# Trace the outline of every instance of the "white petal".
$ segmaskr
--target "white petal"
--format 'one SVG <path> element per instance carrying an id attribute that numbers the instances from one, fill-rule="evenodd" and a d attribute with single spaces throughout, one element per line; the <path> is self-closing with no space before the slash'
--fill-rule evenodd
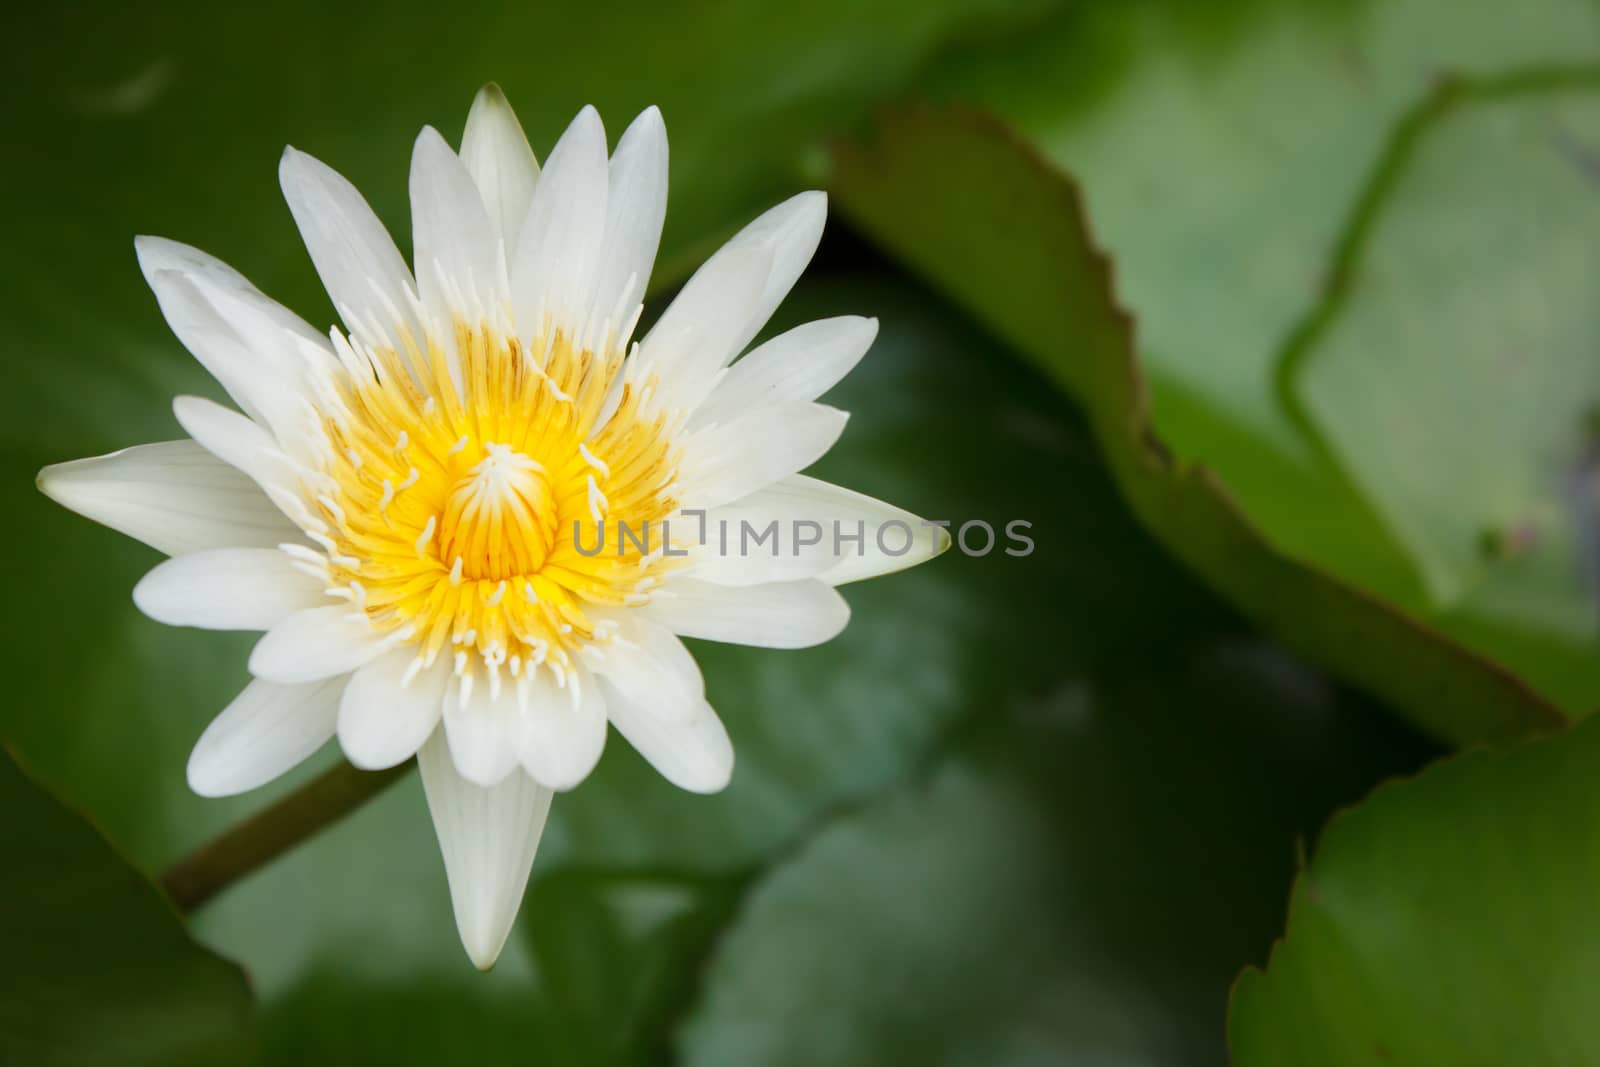
<path id="1" fill-rule="evenodd" d="M 747 326 L 747 332 L 738 347 L 741 351 L 761 329 L 793 287 L 811 260 L 820 242 L 826 219 L 827 195 L 819 190 L 799 193 L 764 213 L 728 242 L 725 251 L 747 243 L 770 249 L 773 256 L 773 265 L 762 295 Z"/>
<path id="2" fill-rule="evenodd" d="M 869 496 L 803 475 L 794 475 L 707 514 L 705 542 L 690 549 L 694 564 L 694 577 L 724 585 L 745 585 L 813 577 L 837 585 L 905 569 L 935 557 L 950 546 L 949 531 Z M 720 523 L 726 523 L 726 549 L 722 535 Z M 697 534 L 699 527 L 683 524 Z"/>
<path id="3" fill-rule="evenodd" d="M 268 547 L 303 540 L 300 532 L 248 477 L 190 440 L 146 444 L 101 456 L 47 466 L 38 474 L 38 488 L 61 505 L 170 555 L 228 546 Z"/>
<path id="4" fill-rule="evenodd" d="M 825 405 L 805 402 L 760 410 L 733 421 L 698 431 L 686 443 L 682 471 L 684 498 L 690 507 L 710 509 L 737 500 L 802 470 L 823 456 L 836 443 L 848 419 L 847 413 Z"/>
<path id="5" fill-rule="evenodd" d="M 459 317 L 475 324 L 497 312 L 505 296 L 502 284 L 503 265 L 497 229 L 488 216 L 478 190 L 461 161 L 435 129 L 426 126 L 415 141 L 410 178 L 410 194 L 414 234 L 416 277 L 423 304 L 442 340 L 453 340 L 452 318 Z M 456 300 L 444 286 L 454 286 Z"/>
<path id="6" fill-rule="evenodd" d="M 723 249 L 691 277 L 641 343 L 629 371 L 635 380 L 644 381 L 652 374 L 657 375 L 656 404 L 663 409 L 693 410 L 700 405 L 715 383 L 719 372 L 739 353 L 748 337 L 746 326 L 764 290 L 772 267 L 772 250 L 762 247 L 746 245 Z"/>
<path id="7" fill-rule="evenodd" d="M 682 720 L 692 714 L 705 697 L 704 680 L 697 663 L 679 639 L 665 627 L 645 618 L 637 608 L 612 613 L 596 611 L 596 617 L 612 619 L 619 624 L 618 641 L 603 647 L 593 646 L 586 650 L 585 664 L 594 672 L 604 677 L 613 688 L 634 702 L 649 705 L 664 718 Z"/>
<path id="8" fill-rule="evenodd" d="M 168 271 L 183 275 L 203 284 L 210 291 L 224 291 L 254 305 L 282 331 L 320 346 L 326 344 L 326 339 L 296 314 L 262 293 L 241 274 L 220 260 L 190 246 L 164 238 L 145 235 L 135 238 L 135 250 L 144 277 L 153 288 L 155 274 Z"/>
<path id="9" fill-rule="evenodd" d="M 408 329 L 416 340 L 422 336 L 411 310 L 415 291 L 411 274 L 386 229 L 354 186 L 326 165 L 304 153 L 288 147 L 281 158 L 279 173 L 282 190 L 321 280 L 349 330 L 375 344 L 386 344 L 403 352 L 401 329 Z"/>
<path id="10" fill-rule="evenodd" d="M 261 366 L 250 349 L 224 321 L 190 278 L 173 271 L 161 271 L 150 276 L 150 283 L 163 314 L 174 333 L 195 358 L 241 408 L 253 418 L 265 421 L 268 407 L 260 402 L 282 388 L 271 374 L 270 368 Z"/>
<path id="11" fill-rule="evenodd" d="M 512 774 L 494 788 L 483 788 L 460 777 L 440 730 L 418 752 L 419 768 L 445 866 L 458 931 L 467 954 L 477 968 L 488 970 L 498 957 L 521 904 L 537 846 L 547 818 L 552 794 L 521 773 Z"/>
<path id="12" fill-rule="evenodd" d="M 296 408 L 294 400 L 305 364 L 302 353 L 328 356 L 327 342 L 300 318 L 259 292 L 243 277 L 219 261 L 188 246 L 155 237 L 139 237 L 135 243 L 141 267 L 171 328 L 185 346 L 248 414 L 264 421 L 282 420 Z"/>
<path id="13" fill-rule="evenodd" d="M 646 368 L 658 370 L 662 379 L 663 403 L 691 409 L 699 405 L 715 382 L 714 374 L 739 354 L 762 328 L 808 264 L 820 239 L 826 215 L 826 196 L 819 192 L 802 193 L 767 211 L 733 237 L 691 278 L 641 346 L 641 356 L 650 350 L 651 342 L 671 346 L 672 351 L 643 361 Z M 683 342 L 682 334 L 696 323 L 708 336 Z M 759 285 L 752 287 L 738 285 L 738 278 L 758 278 Z"/>
<path id="14" fill-rule="evenodd" d="M 266 630 L 293 613 L 327 604 L 324 583 L 295 568 L 286 553 L 272 548 L 221 548 L 178 556 L 155 567 L 134 587 L 133 598 L 140 611 L 165 624 L 221 630 Z"/>
<path id="15" fill-rule="evenodd" d="M 527 214 L 539 174 L 538 164 L 524 132 L 504 94 L 497 85 L 489 84 L 479 91 L 470 109 L 462 139 L 460 157 L 477 186 L 490 216 L 503 240 L 508 257 L 516 247 L 519 233 Z"/>
<path id="16" fill-rule="evenodd" d="M 757 409 L 817 399 L 853 369 L 873 342 L 878 329 L 877 319 L 846 316 L 807 323 L 767 341 L 730 366 L 693 417 L 691 428 L 731 420 Z"/>
<path id="17" fill-rule="evenodd" d="M 734 644 L 789 649 L 809 647 L 830 640 L 843 630 L 849 619 L 849 606 L 831 585 L 814 580 L 734 587 L 681 578 L 673 580 L 647 605 L 638 610 L 675 633 L 685 636 Z"/>
<path id="18" fill-rule="evenodd" d="M 341 677 L 300 685 L 281 685 L 257 679 L 251 682 L 205 730 L 191 754 L 187 771 L 189 787 L 202 796 L 225 796 L 247 791 L 273 780 L 313 753 L 334 734 L 338 703 L 346 679 Z"/>
<path id="19" fill-rule="evenodd" d="M 372 628 L 364 615 L 347 604 L 337 604 L 294 613 L 272 627 L 256 644 L 249 659 L 249 670 L 255 676 L 283 684 L 310 682 L 353 671 L 374 659 L 388 647 L 384 638 Z"/>
<path id="20" fill-rule="evenodd" d="M 306 526 L 316 523 L 295 491 L 300 481 L 288 459 L 278 448 L 276 439 L 257 423 L 206 398 L 181 396 L 174 399 L 173 410 L 179 424 L 202 446 L 219 459 L 249 476 L 284 514 Z"/>
<path id="21" fill-rule="evenodd" d="M 502 675 L 502 683 L 497 694 L 486 678 L 476 678 L 463 704 L 458 680 L 452 682 L 445 695 L 443 705 L 444 730 L 455 765 L 464 778 L 483 787 L 496 786 L 516 768 L 525 724 L 516 700 L 514 685 Z"/>
<path id="22" fill-rule="evenodd" d="M 528 216 L 519 237 L 511 276 L 518 333 L 527 340 L 541 328 L 546 313 L 552 317 L 553 325 L 574 332 L 581 329 L 590 306 L 606 221 L 608 190 L 606 139 L 600 118 L 592 107 L 585 107 L 568 127 L 551 152 L 533 194 Z"/>
<path id="23" fill-rule="evenodd" d="M 582 782 L 595 767 L 603 750 L 607 723 L 604 700 L 598 680 L 580 670 L 568 673 L 566 686 L 556 686 L 547 672 L 541 671 L 522 684 L 527 685 L 526 726 L 519 749 L 522 766 L 540 784 L 555 790 L 568 790 Z"/>
<path id="24" fill-rule="evenodd" d="M 699 793 L 714 793 L 725 787 L 731 778 L 734 759 L 732 745 L 725 728 L 709 704 L 700 701 L 685 720 L 664 717 L 654 705 L 630 701 L 607 682 L 606 687 L 606 708 L 611 722 L 631 745 L 669 781 L 683 789 Z"/>
<path id="25" fill-rule="evenodd" d="M 610 315 L 627 316 L 643 298 L 658 249 L 667 202 L 668 180 L 668 149 L 665 128 L 659 110 L 652 106 L 640 114 L 624 133 L 610 162 L 606 231 L 599 262 L 592 317 L 597 323 Z M 620 329 L 623 323 L 613 320 L 612 329 Z"/>
<path id="26" fill-rule="evenodd" d="M 438 725 L 451 672 L 442 659 L 429 668 L 412 672 L 417 653 L 411 648 L 401 648 L 384 655 L 357 670 L 345 690 L 339 707 L 337 727 L 341 747 L 351 764 L 363 769 L 376 770 L 394 766 L 415 754 Z"/>

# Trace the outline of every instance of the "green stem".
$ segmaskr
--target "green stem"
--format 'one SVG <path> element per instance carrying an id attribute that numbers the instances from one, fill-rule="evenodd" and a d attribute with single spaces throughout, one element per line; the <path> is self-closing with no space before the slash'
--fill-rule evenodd
<path id="1" fill-rule="evenodd" d="M 299 789 L 183 857 L 162 875 L 160 882 L 179 912 L 190 913 L 227 887 L 351 813 L 407 773 L 414 765 L 413 760 L 380 772 L 362 772 L 341 759 L 339 764 Z"/>

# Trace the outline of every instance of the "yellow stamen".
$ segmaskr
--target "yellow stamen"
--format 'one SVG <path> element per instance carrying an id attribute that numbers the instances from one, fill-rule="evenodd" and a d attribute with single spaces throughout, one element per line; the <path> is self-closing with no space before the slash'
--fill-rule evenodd
<path id="1" fill-rule="evenodd" d="M 582 645 L 607 639 L 610 631 L 589 618 L 594 607 L 639 603 L 640 570 L 653 577 L 675 563 L 661 552 L 667 518 L 678 505 L 664 488 L 674 483 L 677 460 L 665 415 L 645 411 L 633 383 L 624 383 L 613 415 L 596 425 L 622 367 L 622 351 L 594 352 L 580 348 L 564 333 L 537 337 L 527 347 L 490 326 L 456 321 L 451 350 L 432 338 L 422 352 L 408 333 L 402 337 L 404 355 L 392 349 L 358 349 L 371 372 L 349 373 L 330 384 L 338 400 L 322 426 L 330 444 L 318 490 L 310 496 L 313 514 L 325 524 L 331 585 L 349 588 L 351 601 L 382 631 L 411 633 L 420 663 L 431 663 L 447 645 L 465 687 L 480 663 L 493 690 L 498 688 L 500 665 L 509 663 L 512 676 L 546 665 L 563 679 Z M 635 540 L 647 533 L 653 551 L 643 552 Z M 625 524 L 634 537 L 617 537 L 617 523 Z"/>

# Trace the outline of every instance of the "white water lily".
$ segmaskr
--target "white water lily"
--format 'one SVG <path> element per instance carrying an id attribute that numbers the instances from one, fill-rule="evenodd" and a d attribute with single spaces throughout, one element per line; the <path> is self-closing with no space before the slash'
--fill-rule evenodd
<path id="1" fill-rule="evenodd" d="M 253 680 L 202 735 L 187 766 L 191 788 L 207 797 L 239 793 L 277 777 L 335 737 L 353 765 L 378 770 L 417 757 L 446 868 L 459 934 L 472 961 L 485 969 L 497 958 L 519 906 L 553 792 L 577 786 L 598 762 L 609 722 L 670 781 L 689 791 L 716 792 L 730 781 L 734 751 L 681 636 L 788 649 L 828 641 L 845 627 L 849 610 L 834 585 L 908 566 L 938 553 L 949 539 L 900 509 L 799 474 L 835 443 L 847 416 L 815 400 L 853 367 L 875 337 L 875 320 L 850 317 L 807 323 L 739 358 L 809 262 L 824 227 L 825 196 L 803 192 L 748 224 L 691 278 L 643 340 L 630 342 L 660 237 L 667 196 L 667 136 L 653 107 L 632 122 L 610 157 L 599 115 L 585 108 L 556 143 L 542 171 L 505 99 L 491 86 L 472 105 L 459 155 L 430 127 L 417 138 L 410 173 L 415 274 L 357 190 L 322 163 L 289 148 L 279 168 L 284 196 L 345 327 L 321 334 L 219 261 L 171 240 L 139 238 L 138 260 L 173 331 L 239 406 L 180 396 L 174 410 L 188 437 L 45 468 L 39 484 L 56 501 L 171 555 L 136 586 L 133 599 L 148 616 L 171 625 L 265 631 L 248 660 Z M 781 550 L 741 551 L 698 536 L 720 522 L 844 524 L 849 536 L 784 537 Z M 910 550 L 892 556 L 872 530 L 901 522 L 915 534 Z"/>

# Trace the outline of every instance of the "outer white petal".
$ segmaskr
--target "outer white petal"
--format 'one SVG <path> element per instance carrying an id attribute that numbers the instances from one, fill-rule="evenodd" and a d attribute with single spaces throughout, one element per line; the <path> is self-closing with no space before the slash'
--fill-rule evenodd
<path id="1" fill-rule="evenodd" d="M 257 677 L 287 685 L 314 681 L 351 672 L 376 658 L 389 646 L 386 640 L 374 630 L 363 615 L 348 604 L 337 604 L 298 612 L 287 617 L 267 631 L 254 647 L 249 659 L 249 671 Z"/>
<path id="2" fill-rule="evenodd" d="M 305 153 L 287 147 L 279 164 L 280 185 L 316 269 L 348 329 L 371 342 L 401 347 L 400 327 L 409 329 L 419 341 L 422 336 L 411 310 L 415 291 L 412 276 L 388 232 L 353 185 L 329 167 Z"/>
<path id="3" fill-rule="evenodd" d="M 515 694 L 515 686 L 502 676 L 502 684 L 497 694 L 485 678 L 477 678 L 463 703 L 459 684 L 449 686 L 443 701 L 443 724 L 450 751 L 457 769 L 464 778 L 483 787 L 495 786 L 504 780 L 517 766 L 525 724 Z"/>
<path id="4" fill-rule="evenodd" d="M 194 280 L 209 292 L 226 292 L 255 307 L 274 324 L 276 329 L 318 346 L 326 345 L 326 339 L 296 314 L 263 294 L 241 274 L 221 261 L 193 247 L 168 239 L 146 235 L 135 238 L 135 250 L 144 277 L 153 288 L 155 275 L 162 272 L 174 272 Z"/>
<path id="5" fill-rule="evenodd" d="M 586 650 L 585 664 L 596 674 L 605 678 L 610 687 L 636 703 L 648 705 L 664 718 L 682 721 L 690 716 L 705 699 L 704 680 L 697 663 L 679 639 L 667 628 L 644 617 L 639 609 L 626 609 L 615 613 L 596 612 L 596 616 L 614 619 L 619 625 L 617 641 L 602 648 L 593 646 Z"/>
<path id="6" fill-rule="evenodd" d="M 185 440 L 142 445 L 101 456 L 47 466 L 38 475 L 38 486 L 46 495 L 68 508 L 171 556 L 225 546 L 267 547 L 303 540 L 300 532 L 248 477 L 192 441 Z"/>
<path id="7" fill-rule="evenodd" d="M 630 372 L 637 381 L 656 374 L 656 402 L 662 409 L 694 410 L 709 393 L 723 367 L 737 355 L 748 338 L 747 324 L 763 292 L 772 268 L 772 250 L 760 246 L 745 245 L 722 249 L 691 277 L 641 343 Z"/>
<path id="8" fill-rule="evenodd" d="M 290 311 L 261 293 L 237 272 L 212 257 L 181 243 L 153 237 L 140 237 L 134 242 L 142 270 L 175 334 L 246 412 L 285 433 L 298 429 L 294 422 L 301 408 L 297 401 L 307 367 L 332 363 L 328 340 Z"/>
<path id="9" fill-rule="evenodd" d="M 394 766 L 415 754 L 437 727 L 451 674 L 448 664 L 441 660 L 428 669 L 411 672 L 416 655 L 411 648 L 401 648 L 384 655 L 357 670 L 345 690 L 339 707 L 337 727 L 341 747 L 349 761 L 359 768 L 376 770 Z"/>
<path id="10" fill-rule="evenodd" d="M 675 633 L 696 638 L 743 645 L 789 649 L 809 647 L 830 640 L 843 630 L 849 619 L 849 606 L 833 587 L 824 582 L 813 580 L 733 587 L 682 578 L 672 580 L 656 598 L 638 610 Z"/>
<path id="11" fill-rule="evenodd" d="M 836 585 L 906 569 L 940 554 L 951 544 L 948 531 L 913 514 L 863 494 L 803 475 L 794 475 L 707 514 L 705 542 L 691 547 L 695 578 L 726 585 L 745 585 L 814 577 Z M 726 551 L 723 546 L 720 522 L 727 524 Z M 698 534 L 698 527 L 684 520 L 683 526 Z"/>
<path id="12" fill-rule="evenodd" d="M 299 479 L 288 457 L 283 454 L 271 434 L 249 418 L 204 398 L 181 395 L 174 400 L 173 409 L 178 422 L 202 446 L 218 458 L 249 476 L 282 513 L 305 528 L 315 528 L 321 523 L 309 511 L 296 491 Z"/>
<path id="13" fill-rule="evenodd" d="M 489 84 L 479 91 L 469 112 L 461 144 L 460 158 L 479 189 L 490 216 L 503 240 L 508 258 L 517 245 L 518 236 L 528 211 L 539 174 L 538 164 L 524 132 L 511 106 L 497 85 Z"/>
<path id="14" fill-rule="evenodd" d="M 702 700 L 685 719 L 676 719 L 662 715 L 654 705 L 631 701 L 607 683 L 606 702 L 609 719 L 627 741 L 669 781 L 683 789 L 699 793 L 714 793 L 725 787 L 731 778 L 734 759 L 732 745 L 725 728 L 713 709 Z"/>
<path id="15" fill-rule="evenodd" d="M 668 141 L 659 109 L 652 106 L 640 114 L 624 133 L 610 162 L 606 230 L 599 262 L 592 317 L 596 330 L 607 316 L 627 317 L 644 296 L 658 248 L 667 204 L 668 178 Z M 612 329 L 621 329 L 622 321 L 611 321 Z"/>
<path id="16" fill-rule="evenodd" d="M 823 456 L 840 437 L 848 419 L 847 413 L 818 403 L 804 402 L 764 409 L 695 433 L 686 443 L 682 471 L 684 499 L 693 508 L 713 508 L 737 500 L 802 470 Z"/>
<path id="17" fill-rule="evenodd" d="M 555 790 L 569 790 L 585 779 L 599 760 L 604 746 L 607 722 L 604 699 L 598 680 L 581 670 L 568 674 L 567 686 L 559 687 L 551 681 L 548 672 L 540 672 L 527 682 L 526 727 L 519 744 L 520 760 L 525 771 L 542 785 Z"/>
<path id="18" fill-rule="evenodd" d="M 661 374 L 663 405 L 692 409 L 700 404 L 715 382 L 715 373 L 730 362 L 762 328 L 808 264 L 820 240 L 826 214 L 826 196 L 818 191 L 798 194 L 763 214 L 733 237 L 692 277 L 641 345 L 641 355 L 648 355 L 653 344 L 670 348 L 641 362 Z M 752 288 L 738 286 L 735 277 L 758 277 L 760 284 Z M 706 337 L 682 339 L 695 328 L 705 332 Z"/>
<path id="19" fill-rule="evenodd" d="M 333 736 L 339 698 L 346 680 L 342 677 L 298 685 L 281 685 L 258 679 L 251 682 L 205 730 L 190 756 L 187 773 L 190 787 L 202 796 L 225 796 L 247 791 L 269 782 L 302 761 Z"/>
<path id="20" fill-rule="evenodd" d="M 852 370 L 870 346 L 878 330 L 877 319 L 845 316 L 807 323 L 767 341 L 731 365 L 694 416 L 691 427 L 730 421 L 760 408 L 817 399 Z"/>
<path id="21" fill-rule="evenodd" d="M 442 731 L 437 731 L 418 753 L 418 763 L 447 874 L 458 931 L 469 958 L 479 969 L 488 970 L 498 957 L 518 912 L 553 794 L 519 771 L 492 788 L 483 788 L 463 778 L 457 770 Z"/>
<path id="22" fill-rule="evenodd" d="M 194 552 L 165 561 L 146 574 L 133 590 L 134 603 L 148 616 L 165 624 L 223 630 L 266 630 L 293 613 L 328 604 L 323 583 L 295 568 L 286 553 L 273 549 L 253 548 L 224 548 Z"/>
<path id="23" fill-rule="evenodd" d="M 547 313 L 555 326 L 577 331 L 590 308 L 606 222 L 608 197 L 606 134 L 595 109 L 585 106 L 554 146 L 534 191 L 529 212 L 518 239 L 511 278 L 518 333 L 527 339 L 539 330 Z"/>
<path id="24" fill-rule="evenodd" d="M 415 141 L 410 178 L 410 194 L 414 234 L 416 278 L 425 309 L 442 340 L 453 341 L 452 314 L 477 322 L 497 313 L 504 298 L 502 254 L 496 225 L 491 221 L 477 187 L 460 160 L 436 130 L 426 126 Z M 455 294 L 446 291 L 446 285 L 454 288 Z"/>

